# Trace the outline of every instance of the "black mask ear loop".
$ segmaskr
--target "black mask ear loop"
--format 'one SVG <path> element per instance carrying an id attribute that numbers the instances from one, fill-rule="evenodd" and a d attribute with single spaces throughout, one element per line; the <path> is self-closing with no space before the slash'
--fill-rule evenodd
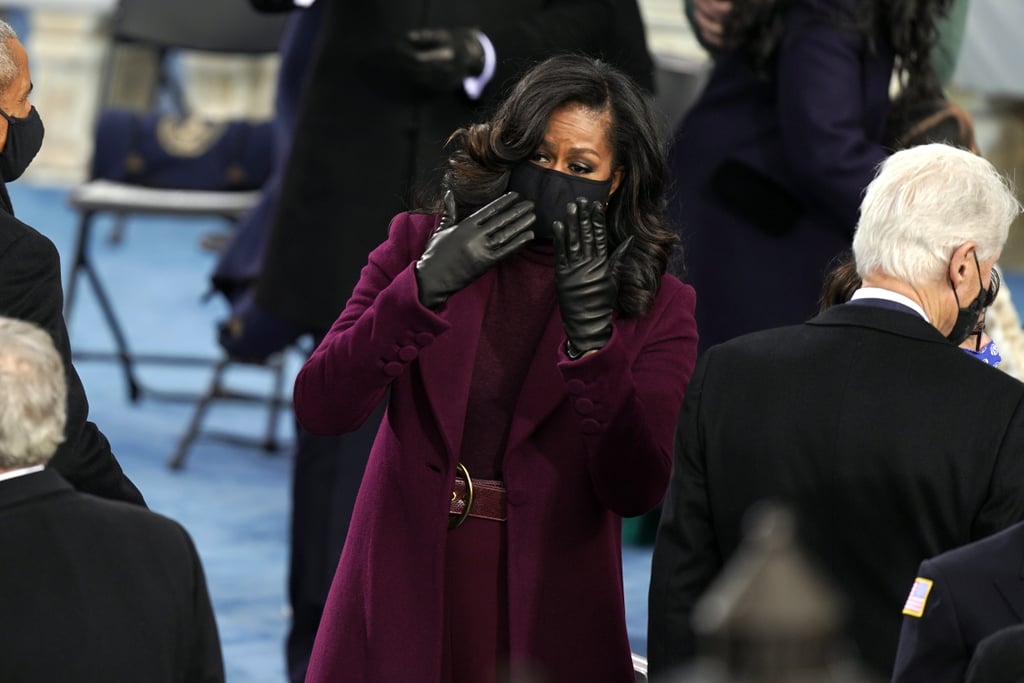
<path id="1" fill-rule="evenodd" d="M 979 279 L 979 292 L 976 298 L 970 302 L 966 308 L 961 306 L 956 288 L 951 276 L 947 276 L 948 281 L 951 286 L 958 309 L 957 317 L 947 339 L 958 346 L 969 336 L 976 325 L 982 312 L 987 305 L 985 301 L 990 292 L 983 287 L 980 270 L 980 264 L 975 250 L 973 254 Z"/>

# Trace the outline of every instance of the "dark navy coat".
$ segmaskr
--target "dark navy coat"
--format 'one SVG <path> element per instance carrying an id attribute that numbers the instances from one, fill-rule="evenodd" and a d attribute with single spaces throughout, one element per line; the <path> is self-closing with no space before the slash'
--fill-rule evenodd
<path id="1" fill-rule="evenodd" d="M 931 582 L 921 616 L 904 616 L 893 677 L 895 683 L 962 683 L 970 659 L 979 642 L 987 636 L 1006 627 L 1024 622 L 1024 522 L 986 538 L 945 553 L 921 563 L 917 577 Z"/>

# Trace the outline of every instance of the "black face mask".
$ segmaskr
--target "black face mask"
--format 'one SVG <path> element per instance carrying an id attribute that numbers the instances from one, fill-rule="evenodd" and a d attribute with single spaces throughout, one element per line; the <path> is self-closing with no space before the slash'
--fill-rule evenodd
<path id="1" fill-rule="evenodd" d="M 20 177 L 40 150 L 44 135 L 44 128 L 37 111 L 33 105 L 25 118 L 16 118 L 0 110 L 0 114 L 8 123 L 7 139 L 0 157 L 0 177 L 7 182 L 13 181 Z"/>
<path id="2" fill-rule="evenodd" d="M 518 192 L 521 197 L 535 202 L 534 211 L 537 218 L 531 229 L 538 240 L 553 241 L 552 223 L 556 220 L 565 221 L 567 205 L 579 197 L 594 201 L 607 202 L 611 188 L 612 180 L 598 181 L 581 178 L 542 167 L 528 161 L 523 161 L 511 170 L 507 190 Z"/>
<path id="3" fill-rule="evenodd" d="M 979 276 L 979 295 L 965 307 L 961 307 L 956 290 L 951 278 L 949 279 L 958 307 L 958 314 L 951 332 L 947 335 L 947 339 L 956 345 L 961 344 L 972 333 L 980 318 L 982 311 L 988 307 L 994 300 L 999 288 L 999 277 L 993 269 L 989 290 L 985 290 L 981 284 L 980 265 L 975 252 L 974 257 Z"/>

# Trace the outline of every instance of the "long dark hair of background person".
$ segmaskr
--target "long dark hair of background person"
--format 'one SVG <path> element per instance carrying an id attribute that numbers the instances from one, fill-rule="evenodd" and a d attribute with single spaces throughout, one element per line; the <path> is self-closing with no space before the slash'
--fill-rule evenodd
<path id="1" fill-rule="evenodd" d="M 875 0 L 861 3 L 858 15 L 853 18 L 836 14 L 836 21 L 868 36 L 870 45 L 875 36 L 886 36 L 896 57 L 896 70 L 902 91 L 908 96 L 896 100 L 897 105 L 906 106 L 911 102 L 932 96 L 941 89 L 933 67 L 932 52 L 938 41 L 936 19 L 948 15 L 953 0 Z M 732 10 L 723 23 L 723 43 L 729 48 L 744 46 L 753 70 L 767 77 L 784 29 L 784 22 L 793 0 L 735 0 Z M 833 9 L 831 0 L 817 0 L 824 11 Z"/>

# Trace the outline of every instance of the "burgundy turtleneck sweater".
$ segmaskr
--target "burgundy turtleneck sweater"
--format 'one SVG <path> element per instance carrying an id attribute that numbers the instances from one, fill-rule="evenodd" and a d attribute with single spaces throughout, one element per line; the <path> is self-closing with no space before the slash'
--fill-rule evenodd
<path id="1" fill-rule="evenodd" d="M 503 458 L 513 414 L 525 376 L 536 353 L 539 341 L 548 323 L 556 302 L 553 246 L 531 244 L 499 264 L 484 316 L 469 394 L 460 459 L 474 479 L 502 479 Z"/>

